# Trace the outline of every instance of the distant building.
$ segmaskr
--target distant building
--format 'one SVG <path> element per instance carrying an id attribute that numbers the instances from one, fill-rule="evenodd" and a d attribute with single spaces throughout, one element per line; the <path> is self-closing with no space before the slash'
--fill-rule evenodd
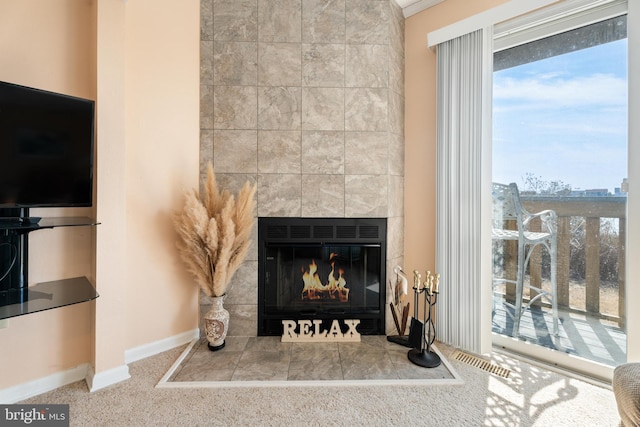
<path id="1" fill-rule="evenodd" d="M 616 187 L 615 189 L 614 187 L 614 195 L 618 197 L 625 197 L 627 196 L 627 192 L 625 191 L 620 187 Z"/>
<path id="2" fill-rule="evenodd" d="M 588 189 L 586 190 L 585 191 L 585 195 L 588 197 L 605 197 L 610 195 L 608 189 Z"/>
<path id="3" fill-rule="evenodd" d="M 624 197 L 626 194 L 620 190 L 622 189 L 617 186 L 614 190 L 614 194 L 610 193 L 607 189 L 589 189 L 583 190 L 579 189 L 573 190 L 570 192 L 569 196 L 574 197 L 606 197 L 613 196 Z"/>

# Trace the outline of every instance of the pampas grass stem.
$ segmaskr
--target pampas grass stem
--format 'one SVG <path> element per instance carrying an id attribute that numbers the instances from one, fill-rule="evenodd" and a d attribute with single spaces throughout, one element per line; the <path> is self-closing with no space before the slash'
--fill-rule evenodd
<path id="1" fill-rule="evenodd" d="M 226 190 L 220 191 L 217 184 L 213 167 L 210 161 L 207 168 L 207 178 L 204 190 L 204 198 L 200 197 L 194 189 L 185 193 L 185 202 L 182 210 L 174 214 L 173 220 L 178 236 L 177 248 L 181 258 L 197 283 L 206 295 L 215 297 L 224 295 L 229 291 L 232 277 L 246 257 L 251 241 L 250 237 L 254 223 L 255 198 L 256 186 L 246 182 L 238 193 L 237 198 Z"/>

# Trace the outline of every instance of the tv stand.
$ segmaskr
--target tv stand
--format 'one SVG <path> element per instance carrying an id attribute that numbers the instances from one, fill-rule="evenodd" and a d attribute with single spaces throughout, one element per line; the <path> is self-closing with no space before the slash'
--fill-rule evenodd
<path id="1" fill-rule="evenodd" d="M 86 277 L 78 277 L 36 284 L 28 287 L 28 234 L 37 230 L 61 227 L 84 226 L 96 226 L 99 222 L 87 217 L 57 217 L 41 218 L 28 216 L 28 211 L 24 210 L 25 216 L 5 217 L 0 217 L 0 320 L 13 317 L 92 300 L 98 297 L 98 293 Z"/>

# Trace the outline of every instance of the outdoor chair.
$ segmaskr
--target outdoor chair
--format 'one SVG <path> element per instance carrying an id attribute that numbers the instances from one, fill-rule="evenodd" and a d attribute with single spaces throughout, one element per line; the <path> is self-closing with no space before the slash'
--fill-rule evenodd
<path id="1" fill-rule="evenodd" d="M 518 188 L 515 183 L 505 184 L 493 183 L 492 191 L 493 205 L 493 222 L 492 237 L 493 241 L 516 241 L 518 246 L 517 255 L 517 270 L 516 281 L 505 277 L 494 278 L 493 282 L 494 288 L 500 283 L 514 283 L 516 293 L 513 308 L 513 329 L 512 336 L 518 337 L 521 318 L 524 311 L 530 308 L 533 303 L 543 298 L 551 303 L 553 320 L 553 334 L 558 336 L 557 281 L 557 214 L 552 210 L 546 210 L 532 214 L 525 210 L 521 202 Z M 530 262 L 534 249 L 541 245 L 547 249 L 550 259 L 550 279 L 551 291 L 549 292 L 525 282 L 525 271 Z M 531 221 L 540 218 L 541 230 L 535 231 L 531 229 Z M 525 287 L 537 293 L 530 292 L 530 299 L 525 303 L 524 298 L 524 293 Z M 505 229 L 507 219 L 515 221 L 515 229 Z"/>

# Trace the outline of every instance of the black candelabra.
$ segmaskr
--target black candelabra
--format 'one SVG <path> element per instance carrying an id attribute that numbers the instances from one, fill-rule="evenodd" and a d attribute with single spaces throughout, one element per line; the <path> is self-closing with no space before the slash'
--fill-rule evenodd
<path id="1" fill-rule="evenodd" d="M 421 284 L 421 274 L 416 270 L 414 273 L 414 315 L 411 322 L 409 338 L 409 344 L 413 347 L 408 353 L 408 359 L 413 363 L 419 366 L 431 368 L 441 365 L 441 360 L 437 353 L 432 351 L 432 346 L 436 335 L 433 314 L 434 309 L 437 299 L 440 275 L 438 274 L 433 275 L 430 271 L 426 271 L 426 280 Z M 423 299 L 423 321 L 419 320 L 419 313 L 418 311 L 420 295 Z"/>

